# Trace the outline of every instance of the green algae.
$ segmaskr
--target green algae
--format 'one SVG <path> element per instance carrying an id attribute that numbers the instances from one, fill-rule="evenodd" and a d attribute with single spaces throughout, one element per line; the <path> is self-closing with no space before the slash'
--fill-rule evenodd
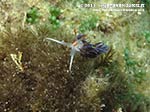
<path id="1" fill-rule="evenodd" d="M 36 112 L 34 111 L 48 112 L 98 112 L 96 111 L 107 112 L 116 111 L 120 109 L 124 112 L 148 112 L 150 109 L 150 100 L 149 95 L 150 91 L 149 86 L 149 76 L 150 72 L 149 67 L 150 63 L 149 58 L 149 25 L 148 21 L 149 16 L 147 12 L 144 13 L 142 17 L 137 14 L 129 14 L 129 17 L 125 17 L 117 13 L 95 13 L 98 17 L 87 20 L 89 14 L 95 14 L 89 9 L 84 9 L 74 8 L 71 1 L 65 1 L 66 5 L 60 0 L 56 2 L 52 1 L 49 2 L 45 1 L 37 3 L 38 11 L 42 14 L 37 23 L 27 24 L 24 20 L 24 12 L 31 8 L 26 2 L 21 3 L 14 0 L 12 2 L 7 0 L 0 2 L 2 11 L 0 19 L 2 21 L 0 24 L 0 69 L 0 111 L 20 112 Z M 69 62 L 69 49 L 55 43 L 47 42 L 45 38 L 49 37 L 68 42 L 72 42 L 75 37 L 73 33 L 74 28 L 80 28 L 82 27 L 89 37 L 88 39 L 93 43 L 98 41 L 102 41 L 106 42 L 108 46 L 112 46 L 109 52 L 94 59 L 89 59 L 81 57 L 79 53 L 76 55 L 71 74 L 68 70 Z M 58 8 L 63 10 L 62 16 L 65 16 L 60 27 L 54 30 L 49 23 L 49 6 L 56 4 L 57 8 L 54 11 Z M 60 15 L 60 11 L 53 14 L 51 10 L 50 13 L 56 17 Z M 15 61 L 11 58 L 16 55 L 17 59 Z M 19 10 L 14 6 L 20 4 Z M 94 33 L 95 37 L 90 37 Z M 28 4 L 33 2 L 29 0 Z M 13 8 L 9 9 L 8 5 Z M 21 57 L 19 59 L 19 53 Z"/>

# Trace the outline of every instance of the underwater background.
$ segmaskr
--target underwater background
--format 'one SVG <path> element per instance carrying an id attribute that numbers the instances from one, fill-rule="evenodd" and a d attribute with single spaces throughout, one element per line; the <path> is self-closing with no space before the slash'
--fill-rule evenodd
<path id="1" fill-rule="evenodd" d="M 150 0 L 68 0 L 0 0 L 0 112 L 150 112 Z M 64 46 L 59 45 L 56 43 L 44 40 L 49 37 L 71 43 L 76 37 L 76 33 L 84 34 L 87 35 L 87 40 L 92 43 L 103 42 L 110 48 L 108 52 L 100 55 L 95 58 L 87 58 L 83 57 L 79 54 L 76 54 L 73 63 L 71 72 L 69 71 L 70 49 Z M 107 3 L 111 4 L 113 3 L 130 4 L 145 3 L 144 12 L 123 12 L 93 11 L 93 8 L 77 7 L 83 4 L 105 4 Z"/>

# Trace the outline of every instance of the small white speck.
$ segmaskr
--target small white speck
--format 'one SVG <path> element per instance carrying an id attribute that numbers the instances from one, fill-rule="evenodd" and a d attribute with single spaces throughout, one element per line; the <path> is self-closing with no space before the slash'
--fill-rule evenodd
<path id="1" fill-rule="evenodd" d="M 35 88 L 30 88 L 33 90 L 35 90 Z"/>
<path id="2" fill-rule="evenodd" d="M 141 12 L 137 12 L 138 15 L 141 15 Z"/>
<path id="3" fill-rule="evenodd" d="M 105 107 L 107 105 L 103 104 L 99 107 Z"/>
<path id="4" fill-rule="evenodd" d="M 95 89 L 97 91 L 100 89 Z"/>

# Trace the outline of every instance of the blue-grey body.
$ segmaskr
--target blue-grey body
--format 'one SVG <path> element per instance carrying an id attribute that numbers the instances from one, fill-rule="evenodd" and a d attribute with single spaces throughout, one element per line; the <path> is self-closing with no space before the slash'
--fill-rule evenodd
<path id="1" fill-rule="evenodd" d="M 87 36 L 83 34 L 79 34 L 79 36 L 78 34 L 74 42 L 72 43 L 67 43 L 63 41 L 61 41 L 51 38 L 45 38 L 48 40 L 53 41 L 60 44 L 68 47 L 71 48 L 70 56 L 71 56 L 70 60 L 70 64 L 69 69 L 71 72 L 71 69 L 74 57 L 76 52 L 78 52 L 82 55 L 81 56 L 89 58 L 94 58 L 100 55 L 100 54 L 108 52 L 109 49 L 108 46 L 101 42 L 94 44 L 92 44 L 86 41 L 85 37 Z"/>

